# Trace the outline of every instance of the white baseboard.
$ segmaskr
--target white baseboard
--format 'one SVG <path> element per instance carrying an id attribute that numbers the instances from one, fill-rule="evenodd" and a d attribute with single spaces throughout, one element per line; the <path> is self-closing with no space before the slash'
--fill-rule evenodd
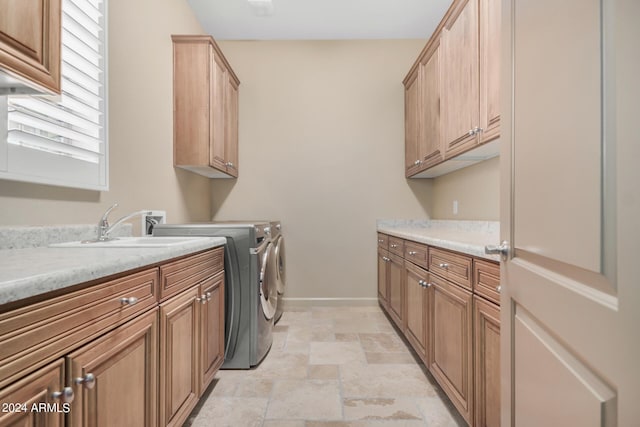
<path id="1" fill-rule="evenodd" d="M 304 308 L 317 306 L 328 307 L 363 306 L 378 306 L 378 298 L 286 298 L 286 297 L 281 300 L 283 303 L 283 309 L 288 310 L 298 308 Z"/>

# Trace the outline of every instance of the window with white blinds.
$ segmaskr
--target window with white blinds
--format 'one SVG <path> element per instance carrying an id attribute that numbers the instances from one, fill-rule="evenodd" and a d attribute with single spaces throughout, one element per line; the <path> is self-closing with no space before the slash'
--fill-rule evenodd
<path id="1" fill-rule="evenodd" d="M 56 97 L 46 96 L 8 96 L 7 101 L 6 154 L 5 165 L 0 164 L 0 175 L 12 179 L 79 188 L 102 190 L 108 190 L 106 72 L 106 0 L 63 0 L 62 5 L 61 95 Z"/>

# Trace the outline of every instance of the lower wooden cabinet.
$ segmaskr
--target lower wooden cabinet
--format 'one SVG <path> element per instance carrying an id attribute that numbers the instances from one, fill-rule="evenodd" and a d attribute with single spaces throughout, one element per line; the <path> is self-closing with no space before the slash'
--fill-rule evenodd
<path id="1" fill-rule="evenodd" d="M 499 263 L 409 241 L 399 241 L 383 234 L 378 234 L 378 295 L 380 304 L 400 330 L 469 425 L 476 427 L 495 427 L 500 425 L 500 307 L 493 302 L 499 302 L 500 278 Z M 401 258 L 381 248 L 385 241 L 393 241 L 397 247 L 404 247 L 405 258 Z"/>
<path id="2" fill-rule="evenodd" d="M 200 346 L 198 341 L 200 330 L 200 289 L 196 286 L 160 305 L 160 426 L 167 426 L 181 425 L 196 404 L 199 396 L 199 378 L 198 363 Z"/>
<path id="3" fill-rule="evenodd" d="M 60 427 L 64 425 L 65 412 L 70 406 L 70 402 L 64 402 L 62 397 L 54 399 L 54 393 L 59 393 L 63 390 L 65 382 L 64 371 L 64 359 L 61 358 L 0 391 L 0 426 L 23 427 Z M 32 411 L 33 405 L 38 408 L 42 405 L 58 405 L 59 411 Z M 73 395 L 72 389 L 66 388 L 70 395 L 66 400 L 72 401 Z"/>
<path id="4" fill-rule="evenodd" d="M 224 271 L 206 279 L 160 305 L 160 426 L 181 426 L 197 403 L 199 398 L 213 379 L 216 372 L 224 360 Z"/>
<path id="5" fill-rule="evenodd" d="M 431 283 L 434 289 L 433 302 L 433 328 L 432 355 L 430 371 L 447 394 L 462 416 L 471 424 L 473 416 L 473 393 L 472 312 L 472 294 L 468 291 L 432 274 Z"/>
<path id="6" fill-rule="evenodd" d="M 99 426 L 149 427 L 182 425 L 224 360 L 224 274 L 223 248 L 217 248 L 99 283 L 53 298 L 0 313 L 0 427 Z M 167 297 L 158 305 L 158 278 L 161 271 L 170 272 L 181 292 Z M 32 410 L 34 404 L 42 410 Z"/>
<path id="7" fill-rule="evenodd" d="M 200 285 L 201 293 L 206 300 L 201 309 L 201 328 L 200 326 L 201 338 L 200 379 L 200 395 L 204 391 L 213 380 L 215 374 L 224 361 L 224 342 L 225 326 L 224 306 L 225 302 L 224 287 L 225 276 L 223 271 L 213 277 L 205 281 Z"/>
<path id="8" fill-rule="evenodd" d="M 432 310 L 431 305 L 433 295 L 429 281 L 429 273 L 425 270 L 409 262 L 405 262 L 406 305 L 407 303 L 406 316 L 406 325 L 405 336 L 416 352 L 427 366 L 429 366 L 430 360 L 430 342 L 431 334 L 429 329 L 431 322 L 431 314 Z"/>
<path id="9" fill-rule="evenodd" d="M 388 277 L 389 299 L 388 303 L 389 307 L 388 312 L 391 318 L 401 330 L 404 330 L 404 318 L 405 296 L 405 290 L 403 278 L 404 272 L 404 261 L 401 257 L 391 254 L 389 256 L 390 261 L 388 264 Z"/>
<path id="10" fill-rule="evenodd" d="M 473 300 L 474 308 L 474 351 L 475 397 L 474 401 L 475 411 L 475 427 L 500 427 L 500 307 L 481 298 L 474 296 Z"/>
<path id="11" fill-rule="evenodd" d="M 151 426 L 157 425 L 157 399 L 158 355 L 157 347 L 158 335 L 158 310 L 157 308 L 106 334 L 100 338 L 72 353 L 67 358 L 67 366 L 71 368 L 68 383 L 73 384 L 75 398 L 69 420 L 71 426 L 120 426 L 124 427 Z"/>
<path id="12" fill-rule="evenodd" d="M 377 267 L 378 269 L 378 297 L 380 305 L 386 310 L 388 311 L 389 308 L 388 305 L 389 279 L 388 272 L 389 271 L 388 264 L 390 261 L 388 250 L 378 249 Z"/>

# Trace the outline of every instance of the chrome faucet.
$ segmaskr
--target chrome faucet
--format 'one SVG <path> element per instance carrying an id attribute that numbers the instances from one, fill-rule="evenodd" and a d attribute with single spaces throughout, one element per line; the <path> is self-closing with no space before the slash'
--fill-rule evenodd
<path id="1" fill-rule="evenodd" d="M 112 231 L 125 221 L 135 216 L 140 215 L 150 215 L 153 213 L 151 211 L 143 210 L 134 212 L 128 215 L 124 216 L 120 218 L 111 226 L 108 221 L 108 217 L 112 210 L 118 207 L 118 203 L 116 203 L 106 210 L 106 212 L 102 216 L 98 224 L 97 230 L 97 241 L 108 241 L 114 239 L 109 235 Z"/>

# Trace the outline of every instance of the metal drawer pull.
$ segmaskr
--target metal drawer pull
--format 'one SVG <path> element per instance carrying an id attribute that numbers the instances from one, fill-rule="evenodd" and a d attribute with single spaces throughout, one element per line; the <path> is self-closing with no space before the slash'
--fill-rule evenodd
<path id="1" fill-rule="evenodd" d="M 441 268 L 448 269 L 449 265 L 450 264 L 445 263 L 441 263 L 437 265 Z"/>
<path id="2" fill-rule="evenodd" d="M 126 305 L 134 305 L 138 302 L 138 298 L 134 297 L 129 297 L 127 298 L 121 298 L 120 300 L 121 304 Z"/>
<path id="3" fill-rule="evenodd" d="M 426 281 L 426 286 L 427 288 L 432 286 L 432 284 L 427 282 Z"/>
<path id="4" fill-rule="evenodd" d="M 380 243 L 384 243 L 384 240 L 382 239 L 378 239 L 379 244 Z"/>
<path id="5" fill-rule="evenodd" d="M 202 304 L 206 304 L 207 300 L 206 295 L 201 295 L 200 297 L 196 297 L 195 300 L 196 302 L 200 302 Z"/>
<path id="6" fill-rule="evenodd" d="M 418 253 L 415 251 L 409 251 L 408 254 L 412 256 L 416 255 Z"/>
<path id="7" fill-rule="evenodd" d="M 396 248 L 399 246 L 396 244 L 391 244 L 391 248 Z"/>
<path id="8" fill-rule="evenodd" d="M 388 262 L 391 260 L 387 257 L 383 257 L 382 259 L 386 262 Z"/>
<path id="9" fill-rule="evenodd" d="M 206 300 L 209 301 L 211 300 L 212 294 L 211 292 L 207 292 L 206 295 Z"/>
<path id="10" fill-rule="evenodd" d="M 79 377 L 74 380 L 75 383 L 80 385 L 81 383 L 85 388 L 89 389 L 93 389 L 95 385 L 95 377 L 92 373 L 88 373 L 83 377 Z"/>
<path id="11" fill-rule="evenodd" d="M 62 391 L 53 392 L 52 394 L 52 398 L 55 399 L 59 399 L 61 400 L 65 403 L 69 403 L 73 402 L 74 398 L 74 392 L 72 388 L 70 387 L 64 387 Z"/>
<path id="12" fill-rule="evenodd" d="M 495 290 L 499 293 L 501 292 L 501 285 L 498 285 Z"/>
<path id="13" fill-rule="evenodd" d="M 423 280 L 419 280 L 418 283 L 420 286 L 424 286 L 425 282 Z"/>

